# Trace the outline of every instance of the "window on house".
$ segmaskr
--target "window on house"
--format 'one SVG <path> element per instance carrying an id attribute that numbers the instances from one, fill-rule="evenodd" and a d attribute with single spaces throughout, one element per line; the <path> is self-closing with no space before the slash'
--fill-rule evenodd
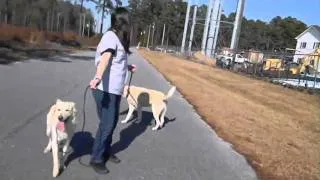
<path id="1" fill-rule="evenodd" d="M 314 49 L 320 48 L 320 42 L 315 42 L 313 46 L 313 50 Z"/>
<path id="2" fill-rule="evenodd" d="M 305 49 L 307 44 L 306 42 L 301 42 L 300 45 L 300 49 Z"/>

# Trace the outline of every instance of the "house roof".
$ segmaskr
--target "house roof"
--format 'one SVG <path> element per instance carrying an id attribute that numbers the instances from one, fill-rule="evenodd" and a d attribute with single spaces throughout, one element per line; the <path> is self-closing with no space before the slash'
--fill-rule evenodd
<path id="1" fill-rule="evenodd" d="M 310 26 L 304 31 L 295 38 L 296 39 L 298 39 L 302 36 L 307 32 L 312 31 L 310 30 L 314 30 L 314 31 L 319 38 L 320 36 L 320 26 L 316 25 L 312 25 Z"/>

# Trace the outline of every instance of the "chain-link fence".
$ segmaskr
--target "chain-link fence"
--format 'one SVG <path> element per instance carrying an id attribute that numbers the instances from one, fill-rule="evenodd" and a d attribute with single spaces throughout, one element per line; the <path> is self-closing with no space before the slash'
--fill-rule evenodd
<path id="1" fill-rule="evenodd" d="M 301 90 L 310 90 L 310 92 L 320 92 L 320 49 L 319 49 L 307 54 L 297 53 L 290 51 L 276 51 L 272 52 L 268 51 L 240 50 L 236 51 L 226 48 L 216 49 L 216 53 L 211 60 L 215 62 L 215 67 L 243 75 L 264 80 L 290 88 Z M 149 46 L 148 49 L 154 51 L 166 53 L 177 56 L 190 60 L 200 58 L 195 56 L 196 53 L 200 54 L 200 48 L 193 48 L 191 52 L 186 51 L 182 55 L 180 46 L 163 45 L 159 44 L 160 45 Z M 145 43 L 141 43 L 140 46 L 147 47 Z M 201 62 L 200 60 L 195 62 Z"/>
<path id="2" fill-rule="evenodd" d="M 292 88 L 302 88 L 314 90 L 320 90 L 320 67 L 319 63 L 320 59 L 320 49 L 310 53 L 306 54 L 302 54 L 286 52 L 271 52 L 249 51 L 234 51 L 227 49 L 219 49 L 216 58 L 216 66 L 220 68 L 228 70 L 234 72 L 253 77 L 266 79 L 278 84 Z"/>

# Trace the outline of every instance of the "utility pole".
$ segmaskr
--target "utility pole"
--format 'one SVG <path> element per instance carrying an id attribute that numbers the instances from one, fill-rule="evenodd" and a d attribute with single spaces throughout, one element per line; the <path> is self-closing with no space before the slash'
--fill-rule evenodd
<path id="1" fill-rule="evenodd" d="M 208 35 L 209 24 L 210 22 L 212 10 L 212 6 L 214 2 L 214 0 L 209 0 L 207 12 L 206 17 L 204 30 L 202 40 L 201 51 L 204 55 L 205 53 L 206 47 Z"/>
<path id="2" fill-rule="evenodd" d="M 316 64 L 316 68 L 313 69 L 315 69 L 314 72 L 315 70 L 314 83 L 313 88 L 314 90 L 316 85 L 317 79 L 317 75 L 319 72 L 319 62 L 320 58 L 319 55 L 315 54 L 313 55 L 315 55 L 314 58 L 317 62 Z"/>
<path id="3" fill-rule="evenodd" d="M 99 31 L 99 24 L 100 24 L 99 20 L 95 21 L 97 22 L 96 25 L 96 33 L 100 32 Z"/>
<path id="4" fill-rule="evenodd" d="M 88 25 L 87 23 L 87 25 L 88 29 L 87 27 L 88 34 L 88 38 L 90 38 L 90 33 L 91 27 L 90 29 L 91 25 L 91 24 L 90 20 Z"/>
<path id="5" fill-rule="evenodd" d="M 194 32 L 196 22 L 197 10 L 197 5 L 195 5 L 194 8 L 193 17 L 191 30 L 189 42 L 188 53 L 191 54 L 192 45 Z"/>
<path id="6" fill-rule="evenodd" d="M 80 37 L 82 33 L 81 28 L 82 30 L 82 18 L 83 4 L 83 0 L 81 0 L 80 11 L 80 13 L 79 18 L 80 16 L 79 23 L 79 35 Z"/>
<path id="7" fill-rule="evenodd" d="M 146 43 L 145 45 L 146 41 L 146 30 L 144 30 L 143 33 L 143 39 L 142 46 L 145 46 L 146 48 Z"/>
<path id="8" fill-rule="evenodd" d="M 151 29 L 151 25 L 149 25 L 148 36 L 147 40 L 147 44 L 146 48 L 148 49 L 149 47 L 150 33 Z"/>
<path id="9" fill-rule="evenodd" d="M 66 19 L 67 19 L 65 14 L 64 13 L 63 20 L 63 32 L 66 32 L 66 26 L 67 22 Z"/>
<path id="10" fill-rule="evenodd" d="M 237 9 L 234 25 L 232 37 L 230 48 L 233 50 L 237 50 L 238 46 L 239 36 L 240 36 L 241 26 L 243 15 L 245 0 L 238 0 Z"/>
<path id="11" fill-rule="evenodd" d="M 103 32 L 103 28 L 104 14 L 105 10 L 106 0 L 103 0 L 103 4 L 102 9 L 103 7 L 102 12 L 101 21 L 100 34 L 104 33 Z"/>
<path id="12" fill-rule="evenodd" d="M 218 13 L 218 15 L 216 23 L 216 28 L 214 38 L 213 46 L 212 50 L 212 54 L 215 54 L 216 53 L 216 49 L 218 37 L 220 27 L 220 23 L 222 10 L 222 1 L 224 0 L 220 0 L 219 8 Z"/>
<path id="13" fill-rule="evenodd" d="M 187 32 L 189 19 L 190 10 L 190 6 L 191 6 L 190 0 L 188 0 L 187 5 L 187 10 L 185 20 L 184 29 L 182 42 L 181 49 L 181 53 L 184 53 L 185 49 L 185 44 Z"/>
<path id="14" fill-rule="evenodd" d="M 51 16 L 50 11 L 49 12 L 48 10 L 46 19 L 47 23 L 47 27 L 46 30 L 49 31 L 50 31 L 50 14 Z M 28 17 L 26 15 L 25 24 L 26 25 L 27 25 L 27 21 Z"/>
<path id="15" fill-rule="evenodd" d="M 83 13 L 84 19 L 83 18 L 83 23 L 82 36 L 85 36 L 85 32 L 86 22 L 86 13 Z"/>
<path id="16" fill-rule="evenodd" d="M 167 52 L 169 41 L 169 35 L 170 31 L 169 33 L 170 29 L 170 26 L 168 24 L 167 37 L 166 47 L 165 54 Z"/>
<path id="17" fill-rule="evenodd" d="M 59 13 L 61 12 L 57 13 L 57 18 L 56 31 L 59 32 L 60 22 L 60 17 L 61 13 Z"/>
<path id="18" fill-rule="evenodd" d="M 216 26 L 218 13 L 219 9 L 219 5 L 221 0 L 215 0 L 214 3 L 212 13 L 210 25 L 209 36 L 207 44 L 206 52 L 206 56 L 211 56 L 212 54 L 213 43 L 216 29 L 217 28 Z"/>
<path id="19" fill-rule="evenodd" d="M 151 44 L 153 49 L 154 47 L 154 39 L 155 27 L 155 23 L 153 23 L 152 29 L 153 27 L 152 39 Z"/>
<path id="20" fill-rule="evenodd" d="M 166 24 L 164 24 L 163 31 L 162 40 L 161 44 L 161 48 L 163 49 L 164 40 L 165 36 L 166 26 Z M 162 50 L 161 50 L 161 51 L 162 51 Z"/>

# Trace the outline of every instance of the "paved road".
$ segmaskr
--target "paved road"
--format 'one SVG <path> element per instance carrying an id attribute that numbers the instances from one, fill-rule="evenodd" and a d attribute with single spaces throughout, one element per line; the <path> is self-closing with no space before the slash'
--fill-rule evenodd
<path id="1" fill-rule="evenodd" d="M 191 107 L 178 92 L 169 102 L 169 109 L 167 115 L 167 123 L 162 130 L 155 132 L 151 130 L 153 122 L 152 115 L 147 108 L 143 115 L 143 121 L 126 124 L 119 124 L 115 133 L 113 149 L 123 161 L 119 164 L 107 164 L 111 174 L 102 176 L 95 174 L 93 170 L 80 165 L 77 158 L 83 154 L 83 162 L 88 162 L 91 144 L 98 123 L 91 94 L 87 97 L 87 119 L 86 132 L 76 134 L 72 143 L 75 151 L 70 157 L 71 161 L 67 169 L 58 179 L 75 180 L 107 179 L 122 180 L 172 180 L 246 180 L 257 179 L 255 173 L 242 156 L 235 152 L 229 143 L 223 142 L 201 119 Z M 82 108 L 84 88 L 89 81 L 89 74 L 93 74 L 93 52 L 82 52 L 71 56 L 57 57 L 45 60 L 33 60 L 6 66 L 0 66 L 0 150 L 1 154 L 0 169 L 0 178 L 6 180 L 38 180 L 51 179 L 52 169 L 51 154 L 42 154 L 43 149 L 47 142 L 45 135 L 45 117 L 49 107 L 58 97 L 67 100 L 71 100 L 77 102 L 79 126 L 79 130 L 82 122 Z M 130 58 L 131 62 L 138 65 L 139 70 L 133 77 L 133 84 L 167 92 L 170 86 L 159 73 L 135 52 Z M 121 111 L 125 111 L 127 107 L 126 101 L 122 101 Z"/>

